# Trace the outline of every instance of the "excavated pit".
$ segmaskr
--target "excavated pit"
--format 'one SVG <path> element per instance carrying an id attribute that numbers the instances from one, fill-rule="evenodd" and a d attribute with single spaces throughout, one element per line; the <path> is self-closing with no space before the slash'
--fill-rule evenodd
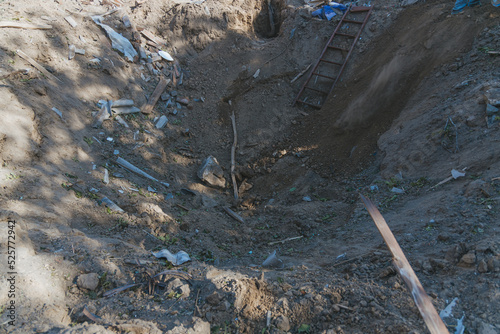
<path id="1" fill-rule="evenodd" d="M 124 1 L 121 10 L 105 16 L 104 21 L 128 39 L 133 33 L 122 24 L 125 12 L 143 34 L 149 32 L 175 60 L 153 60 L 159 49 L 151 39 L 142 38 L 150 59 L 128 63 L 112 46 L 104 31 L 87 17 L 86 13 L 107 13 L 112 7 L 98 1 L 64 2 L 41 2 L 35 13 L 29 0 L 11 2 L 2 15 L 24 24 L 45 22 L 40 16 L 55 19 L 48 30 L 0 29 L 0 55 L 2 119 L 0 126 L 0 207 L 0 227 L 17 218 L 16 299 L 20 321 L 8 333 L 55 332 L 92 334 L 97 332 L 178 333 L 190 330 L 208 333 L 398 333 L 423 332 L 427 329 L 403 280 L 392 271 L 391 256 L 373 223 L 360 202 L 358 193 L 367 194 L 378 206 L 439 312 L 458 295 L 459 300 L 453 315 L 471 332 L 494 332 L 500 323 L 498 293 L 499 265 L 498 204 L 500 159 L 498 121 L 492 114 L 485 125 L 485 93 L 500 88 L 499 56 L 487 52 L 500 49 L 498 13 L 491 5 L 467 9 L 463 15 L 449 16 L 452 4 L 444 0 L 428 0 L 403 9 L 398 0 L 378 3 L 340 82 L 320 111 L 290 106 L 306 76 L 293 80 L 316 60 L 337 22 L 312 19 L 302 0 L 248 2 L 243 0 L 171 1 Z M 94 128 L 98 100 L 132 99 L 139 109 L 151 98 L 162 76 L 171 80 L 150 114 L 121 115 L 128 127 L 114 117 L 104 120 L 101 127 Z M 210 155 L 218 160 L 227 184 L 211 187 L 197 176 L 202 163 Z M 177 266 L 151 254 L 164 249 L 187 252 L 192 260 Z M 15 54 L 21 49 L 64 83 L 45 77 L 33 69 L 25 74 L 30 64 Z M 234 111 L 238 139 L 234 159 L 239 199 L 234 198 L 231 170 L 234 133 L 230 117 Z M 69 60 L 65 39 L 87 51 Z M 121 168 L 117 157 L 126 160 L 155 179 Z M 125 211 L 116 213 L 102 205 L 104 196 Z M 9 304 L 7 286 L 0 283 L 0 305 Z M 465 170 L 466 176 L 444 182 L 452 169 Z M 277 267 L 263 268 L 264 261 L 275 251 Z M 64 19 L 69 13 L 79 22 L 75 30 Z M 6 229 L 0 232 L 0 243 L 7 245 Z M 0 309 L 0 322 L 5 326 L 8 314 Z M 161 117 L 169 119 L 163 127 L 156 125 Z M 449 150 L 458 138 L 458 150 Z M 274 13 L 271 25 L 269 3 Z"/>
<path id="2" fill-rule="evenodd" d="M 257 36 L 261 38 L 272 38 L 277 36 L 280 32 L 280 28 L 283 20 L 282 10 L 284 6 L 285 0 L 263 0 L 261 3 L 261 8 L 260 12 L 256 16 L 253 23 L 254 30 Z"/>

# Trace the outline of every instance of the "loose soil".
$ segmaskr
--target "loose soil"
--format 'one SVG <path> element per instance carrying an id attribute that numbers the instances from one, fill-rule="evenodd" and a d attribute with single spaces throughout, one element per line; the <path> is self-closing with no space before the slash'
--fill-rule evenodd
<path id="1" fill-rule="evenodd" d="M 15 264 L 2 250 L 0 292 L 0 333 L 421 333 L 427 330 L 409 291 L 392 266 L 391 255 L 360 200 L 360 192 L 373 200 L 381 211 L 439 313 L 457 297 L 452 315 L 445 319 L 452 333 L 461 317 L 467 333 L 500 333 L 500 245 L 499 241 L 500 137 L 498 116 L 487 117 L 485 95 L 500 88 L 500 56 L 488 51 L 500 51 L 500 10 L 487 3 L 451 17 L 452 1 L 431 0 L 406 6 L 395 0 L 373 3 L 374 9 L 339 83 L 320 110 L 292 105 L 307 74 L 291 84 L 293 78 L 316 60 L 338 22 L 311 18 L 309 7 L 299 0 L 122 1 L 119 10 L 105 16 L 102 21 L 130 40 L 134 33 L 121 22 L 126 13 L 137 29 L 150 31 L 173 57 L 175 62 L 156 61 L 152 72 L 147 61 L 128 62 L 89 16 L 112 10 L 119 1 L 0 1 L 0 21 L 52 25 L 50 30 L 0 28 L 0 113 L 0 243 L 8 251 L 9 232 L 15 234 Z M 135 106 L 144 106 L 162 76 L 173 79 L 151 113 L 122 115 L 128 127 L 111 118 L 94 128 L 99 100 L 133 99 Z M 196 175 L 208 155 L 217 158 L 227 183 L 224 188 L 211 187 Z M 231 148 L 234 139 L 230 116 L 234 111 L 237 131 L 236 176 L 241 196 L 235 201 L 231 180 Z M 177 266 L 151 254 L 162 249 L 187 252 L 192 260 Z M 117 163 L 120 156 L 170 187 L 134 174 Z M 58 78 L 44 76 L 18 55 L 20 49 Z M 105 196 L 125 211 L 121 214 L 99 204 Z M 274 268 L 262 264 L 274 251 L 280 260 Z M 68 60 L 69 44 L 86 51 Z M 163 129 L 156 128 L 156 118 L 165 115 L 169 121 Z M 156 50 L 143 35 L 142 42 L 148 53 Z M 240 215 L 242 222 L 227 215 L 224 206 Z M 452 169 L 465 172 L 465 176 L 450 179 Z M 78 24 L 74 28 L 64 19 L 70 14 Z M 269 23 L 269 3 L 273 10 L 274 26 Z M 187 106 L 175 103 L 183 98 L 190 100 Z M 103 181 L 108 170 L 109 184 Z"/>

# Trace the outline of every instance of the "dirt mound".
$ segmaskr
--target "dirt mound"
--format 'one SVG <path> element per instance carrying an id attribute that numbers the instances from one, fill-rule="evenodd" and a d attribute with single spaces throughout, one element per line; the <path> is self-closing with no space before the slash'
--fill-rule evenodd
<path id="1" fill-rule="evenodd" d="M 323 175 L 352 175 L 361 171 L 375 160 L 375 155 L 383 153 L 377 147 L 377 139 L 390 128 L 393 122 L 405 108 L 413 108 L 409 102 L 424 80 L 442 66 L 452 61 L 470 48 L 477 33 L 493 22 L 485 18 L 479 22 L 463 17 L 449 17 L 447 9 L 443 2 L 434 3 L 409 8 L 399 15 L 393 25 L 371 44 L 370 52 L 366 52 L 352 61 L 350 75 L 334 92 L 322 109 L 297 129 L 293 145 L 299 147 L 314 147 L 310 152 L 312 158 L 311 165 L 320 169 Z M 421 101 L 411 101 L 417 104 Z"/>

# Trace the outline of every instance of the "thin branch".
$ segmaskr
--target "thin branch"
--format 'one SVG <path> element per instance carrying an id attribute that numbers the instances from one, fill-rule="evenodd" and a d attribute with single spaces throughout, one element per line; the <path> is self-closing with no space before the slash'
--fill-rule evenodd
<path id="1" fill-rule="evenodd" d="M 235 153 L 237 145 L 237 134 L 234 110 L 233 110 L 230 118 L 231 118 L 233 129 L 234 139 L 233 144 L 231 150 L 231 176 L 233 185 L 234 197 L 237 200 L 239 196 L 238 193 L 238 186 L 236 181 L 235 172 Z"/>
<path id="2" fill-rule="evenodd" d="M 303 238 L 303 236 L 298 236 L 296 237 L 292 237 L 282 240 L 268 243 L 268 245 L 272 245 L 280 243 L 282 243 L 282 244 L 288 241 L 298 240 L 299 239 Z"/>
<path id="3" fill-rule="evenodd" d="M 226 211 L 226 213 L 236 220 L 241 223 L 244 223 L 244 221 L 242 217 L 237 214 L 228 207 L 223 207 L 224 211 Z"/>

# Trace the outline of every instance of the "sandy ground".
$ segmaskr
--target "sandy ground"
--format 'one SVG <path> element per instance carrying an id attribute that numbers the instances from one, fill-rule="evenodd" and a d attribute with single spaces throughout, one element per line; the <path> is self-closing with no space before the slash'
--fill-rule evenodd
<path id="1" fill-rule="evenodd" d="M 340 14 L 330 21 L 311 18 L 311 8 L 299 0 L 245 1 L 40 1 L 35 5 L 28 1 L 0 1 L 0 21 L 6 25 L 51 25 L 42 29 L 2 27 L 0 51 L 0 242 L 1 246 L 0 333 L 423 333 L 427 330 L 408 289 L 393 268 L 389 251 L 359 198 L 360 193 L 372 199 L 383 214 L 438 312 L 454 301 L 452 313 L 444 319 L 454 333 L 461 318 L 466 333 L 500 333 L 500 248 L 498 204 L 500 188 L 499 114 L 500 100 L 500 10 L 486 3 L 451 17 L 452 2 L 433 0 L 406 6 L 397 1 L 377 2 L 339 83 L 320 109 L 291 105 L 308 74 L 290 82 L 316 60 L 338 22 Z M 142 111 L 162 78 L 170 80 L 151 113 L 119 114 L 95 124 L 103 101 L 129 99 Z M 145 50 L 147 59 L 131 59 L 114 49 L 105 31 L 91 17 L 104 14 L 102 22 Z M 220 187 L 199 179 L 199 169 L 209 155 L 217 159 Z M 235 175 L 240 197 L 235 201 L 231 176 L 231 148 L 234 140 L 231 116 L 234 112 L 237 135 Z M 151 255 L 162 249 L 187 252 L 191 261 L 180 264 Z M 122 158 L 154 178 L 146 178 L 123 167 Z M 278 259 L 269 267 L 262 263 L 275 251 Z M 27 61 L 29 57 L 49 72 L 41 73 Z M 173 62 L 157 56 L 159 50 L 170 53 Z M 273 11 L 274 27 L 269 24 L 269 2 Z M 104 204 L 111 199 L 123 212 Z M 161 117 L 169 119 L 163 127 L 156 127 Z M 126 28 L 124 14 L 133 24 Z M 240 217 L 230 217 L 227 207 Z"/>

